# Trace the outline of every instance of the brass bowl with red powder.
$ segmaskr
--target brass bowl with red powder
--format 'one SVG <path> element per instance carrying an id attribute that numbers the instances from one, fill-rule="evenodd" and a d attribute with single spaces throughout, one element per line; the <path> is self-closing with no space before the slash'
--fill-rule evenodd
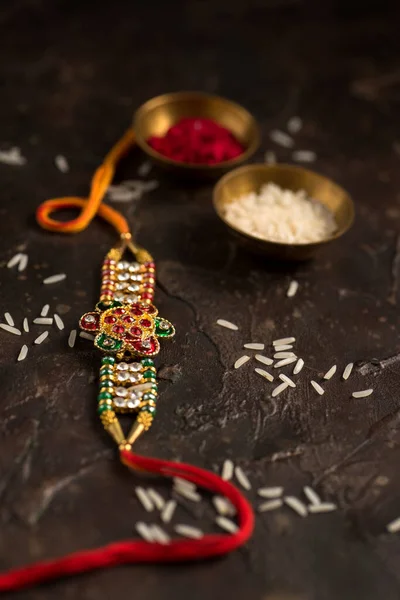
<path id="1" fill-rule="evenodd" d="M 200 92 L 178 92 L 163 95 L 150 99 L 135 112 L 133 125 L 138 145 L 149 157 L 159 165 L 181 176 L 188 176 L 196 178 L 218 178 L 233 168 L 239 166 L 249 159 L 258 148 L 260 141 L 259 127 L 253 116 L 242 106 L 222 97 Z M 243 148 L 243 152 L 234 158 L 211 164 L 201 164 L 174 160 L 165 156 L 156 150 L 150 145 L 149 140 L 154 137 L 162 137 L 175 125 L 180 121 L 188 118 L 209 119 L 217 123 L 230 132 Z"/>

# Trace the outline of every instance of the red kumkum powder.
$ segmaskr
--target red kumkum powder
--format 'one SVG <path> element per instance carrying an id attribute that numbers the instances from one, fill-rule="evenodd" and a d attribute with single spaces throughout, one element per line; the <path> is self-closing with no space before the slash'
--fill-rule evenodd
<path id="1" fill-rule="evenodd" d="M 146 141 L 157 152 L 170 159 L 178 162 L 196 164 L 215 164 L 236 158 L 243 153 L 245 149 L 229 130 L 212 120 L 205 118 L 183 118 L 170 128 L 163 137 L 153 136 Z"/>

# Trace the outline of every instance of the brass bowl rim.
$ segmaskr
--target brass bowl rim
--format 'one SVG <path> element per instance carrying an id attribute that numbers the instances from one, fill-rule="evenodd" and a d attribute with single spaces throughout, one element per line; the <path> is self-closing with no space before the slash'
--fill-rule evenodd
<path id="1" fill-rule="evenodd" d="M 354 203 L 349 193 L 341 186 L 331 179 L 315 171 L 287 163 L 281 163 L 272 165 L 268 165 L 263 163 L 254 163 L 250 165 L 244 165 L 231 171 L 220 178 L 215 185 L 213 191 L 213 207 L 218 217 L 229 228 L 253 241 L 256 241 L 267 245 L 272 244 L 285 248 L 289 247 L 298 248 L 305 248 L 309 246 L 321 245 L 337 239 L 346 233 L 353 225 L 355 218 L 355 208 Z M 326 238 L 318 241 L 302 243 L 288 243 L 269 240 L 252 235 L 236 227 L 226 220 L 220 210 L 218 199 L 221 190 L 228 180 L 245 171 L 269 170 L 276 169 L 280 170 L 282 168 L 305 173 L 322 179 L 338 188 L 342 191 L 350 209 L 350 217 L 344 226 Z"/>
<path id="2" fill-rule="evenodd" d="M 236 102 L 224 97 L 199 91 L 183 91 L 181 92 L 172 92 L 153 97 L 141 105 L 135 112 L 133 118 L 133 126 L 137 142 L 140 148 L 147 154 L 155 160 L 163 162 L 168 165 L 191 170 L 201 170 L 206 169 L 215 170 L 233 167 L 245 161 L 253 155 L 259 146 L 261 138 L 259 126 L 257 121 L 253 115 L 244 107 Z M 146 140 L 140 133 L 140 127 L 137 126 L 143 111 L 161 103 L 165 103 L 165 100 L 173 101 L 180 100 L 193 100 L 195 99 L 201 99 L 205 100 L 210 99 L 222 101 L 237 109 L 248 117 L 254 129 L 254 135 L 252 140 L 243 153 L 236 158 L 210 165 L 208 164 L 187 163 L 176 161 L 165 156 L 155 150 L 148 144 Z"/>

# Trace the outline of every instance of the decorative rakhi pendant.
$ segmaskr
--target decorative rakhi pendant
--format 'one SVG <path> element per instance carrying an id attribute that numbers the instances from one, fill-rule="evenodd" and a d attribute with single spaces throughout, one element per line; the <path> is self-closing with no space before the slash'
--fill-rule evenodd
<path id="1" fill-rule="evenodd" d="M 98 398 L 98 412 L 105 428 L 120 446 L 129 447 L 139 436 L 142 432 L 150 428 L 156 409 L 158 390 L 156 379 L 156 370 L 152 359 L 160 350 L 159 338 L 169 338 L 175 335 L 174 326 L 168 321 L 158 316 L 158 311 L 152 303 L 155 283 L 155 265 L 149 253 L 133 244 L 130 234 L 123 234 L 121 238 L 121 243 L 109 251 L 103 263 L 101 296 L 95 310 L 84 314 L 80 320 L 80 326 L 84 331 L 97 334 L 94 341 L 95 346 L 107 355 L 103 357 L 100 372 L 100 386 Z M 117 413 L 131 413 L 137 415 L 135 423 L 125 438 Z M 126 251 L 131 252 L 136 259 L 131 262 L 122 258 Z"/>

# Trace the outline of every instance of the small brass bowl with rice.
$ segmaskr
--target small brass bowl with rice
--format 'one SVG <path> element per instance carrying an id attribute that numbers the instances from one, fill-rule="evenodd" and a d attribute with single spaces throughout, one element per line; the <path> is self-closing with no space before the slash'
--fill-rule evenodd
<path id="1" fill-rule="evenodd" d="M 214 188 L 213 204 L 218 217 L 224 222 L 228 229 L 243 245 L 259 253 L 283 260 L 306 260 L 312 258 L 320 248 L 338 239 L 352 226 L 354 219 L 354 207 L 352 199 L 346 191 L 329 179 L 314 172 L 300 167 L 284 164 L 275 165 L 253 164 L 233 170 L 220 179 Z"/>

